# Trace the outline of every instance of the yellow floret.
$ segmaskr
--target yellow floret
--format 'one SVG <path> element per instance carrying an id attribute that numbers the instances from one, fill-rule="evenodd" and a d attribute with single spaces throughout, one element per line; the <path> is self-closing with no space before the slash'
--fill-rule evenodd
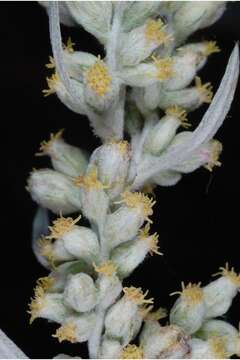
<path id="1" fill-rule="evenodd" d="M 93 264 L 95 271 L 101 274 L 103 274 L 110 277 L 114 274 L 115 274 L 117 270 L 117 266 L 110 260 L 97 266 L 94 262 Z"/>
<path id="2" fill-rule="evenodd" d="M 48 89 L 46 89 L 42 90 L 43 93 L 45 97 L 55 93 L 56 92 L 56 88 L 60 81 L 60 79 L 57 73 L 54 73 L 49 79 L 47 76 L 46 80 L 47 80 Z"/>
<path id="3" fill-rule="evenodd" d="M 175 117 L 176 118 L 181 122 L 181 126 L 185 128 L 187 128 L 191 127 L 191 125 L 188 121 L 187 117 L 187 113 L 184 109 L 177 105 L 173 105 L 166 109 L 165 114 L 166 112 L 166 115 Z"/>
<path id="4" fill-rule="evenodd" d="M 210 82 L 206 83 L 207 84 L 202 84 L 200 77 L 195 77 L 195 85 L 200 94 L 202 98 L 202 101 L 206 103 L 211 103 L 212 97 L 213 97 L 212 86 Z"/>
<path id="5" fill-rule="evenodd" d="M 76 43 L 72 42 L 71 37 L 68 37 L 66 45 L 64 43 L 63 46 L 63 50 L 69 53 L 74 53 L 74 48 L 72 48 L 76 45 L 74 44 Z"/>
<path id="6" fill-rule="evenodd" d="M 129 145 L 128 141 L 124 140 L 112 140 L 108 142 L 110 143 L 108 144 L 114 145 L 116 146 L 118 150 L 121 154 L 122 155 L 124 156 L 129 150 Z"/>
<path id="7" fill-rule="evenodd" d="M 130 344 L 125 347 L 124 348 L 121 353 L 121 359 L 143 359 L 143 350 L 142 348 L 137 346 L 133 344 Z"/>
<path id="8" fill-rule="evenodd" d="M 51 235 L 46 236 L 46 239 L 50 239 L 48 240 L 54 239 L 58 239 L 62 237 L 65 233 L 69 232 L 76 223 L 81 219 L 81 215 L 79 215 L 74 221 L 73 218 L 70 217 L 66 218 L 62 216 L 61 216 L 57 219 L 53 221 L 53 226 L 49 226 L 50 234 Z"/>
<path id="9" fill-rule="evenodd" d="M 219 157 L 222 151 L 223 147 L 221 143 L 217 140 L 213 139 L 212 141 L 211 139 L 211 150 L 210 157 L 208 162 L 204 167 L 211 172 L 212 172 L 213 168 L 216 166 L 220 167 L 221 166 L 221 162 L 219 161 Z"/>
<path id="10" fill-rule="evenodd" d="M 158 321 L 162 319 L 167 317 L 167 310 L 163 308 L 159 308 L 158 310 L 151 312 L 148 313 L 145 318 L 145 321 Z"/>
<path id="11" fill-rule="evenodd" d="M 85 75 L 87 83 L 92 90 L 99 96 L 103 96 L 110 90 L 110 86 L 112 78 L 110 75 L 106 65 L 105 64 L 99 57 L 97 61 L 87 70 Z"/>
<path id="12" fill-rule="evenodd" d="M 55 257 L 53 253 L 52 241 L 46 238 L 47 237 L 43 237 L 38 241 L 39 251 L 40 255 L 41 255 L 45 258 L 46 258 L 50 265 L 50 267 L 54 269 L 55 267 Z"/>
<path id="13" fill-rule="evenodd" d="M 71 343 L 75 343 L 77 341 L 76 336 L 76 325 L 72 323 L 68 323 L 64 325 L 63 325 L 59 328 L 58 328 L 56 332 L 52 337 L 58 338 L 59 342 L 66 341 L 64 340 L 71 342 Z"/>
<path id="14" fill-rule="evenodd" d="M 149 234 L 150 226 L 149 222 L 144 228 L 139 230 L 139 238 L 142 240 L 147 242 L 148 243 L 150 255 L 153 255 L 154 253 L 159 255 L 163 255 L 161 254 L 163 253 L 159 252 L 158 239 L 159 235 L 155 232 L 154 234 L 150 235 Z"/>
<path id="15" fill-rule="evenodd" d="M 56 134 L 52 133 L 50 135 L 50 139 L 48 141 L 44 140 L 40 143 L 39 153 L 34 154 L 37 156 L 42 156 L 48 153 L 49 150 L 53 143 L 60 138 L 61 138 L 62 134 L 64 130 L 65 129 L 60 129 Z"/>
<path id="16" fill-rule="evenodd" d="M 148 19 L 146 23 L 145 32 L 145 34 L 144 34 L 147 41 L 148 42 L 156 42 L 157 44 L 161 44 L 166 43 L 173 38 L 165 31 L 166 26 L 164 26 L 164 24 L 159 18 L 158 20 Z"/>
<path id="17" fill-rule="evenodd" d="M 154 61 L 154 62 L 156 69 L 156 77 L 158 80 L 163 81 L 169 79 L 173 74 L 173 61 L 170 57 L 166 58 L 157 58 L 154 56 L 152 56 L 152 58 Z"/>
<path id="18" fill-rule="evenodd" d="M 208 56 L 214 53 L 217 53 L 221 51 L 219 47 L 216 42 L 217 41 L 205 41 L 204 43 L 205 47 L 204 54 L 206 56 Z"/>
<path id="19" fill-rule="evenodd" d="M 29 305 L 29 309 L 27 312 L 31 315 L 30 320 L 30 324 L 38 317 L 39 313 L 44 306 L 44 298 L 45 292 L 44 288 L 40 285 L 37 285 L 35 289 L 34 290 L 34 296 L 35 297 L 31 298 L 31 301 Z"/>
<path id="20" fill-rule="evenodd" d="M 87 190 L 93 189 L 98 190 L 108 188 L 108 186 L 101 183 L 98 179 L 97 168 L 95 167 L 93 167 L 86 175 L 77 177 L 73 180 L 74 185 L 85 188 Z"/>
<path id="21" fill-rule="evenodd" d="M 124 287 L 123 289 L 124 295 L 125 293 L 126 298 L 132 301 L 139 306 L 145 304 L 153 304 L 153 298 L 147 299 L 145 299 L 149 291 L 147 290 L 144 294 L 141 288 L 136 288 L 132 286 L 130 287 Z"/>
<path id="22" fill-rule="evenodd" d="M 230 268 L 228 262 L 225 265 L 225 267 L 220 267 L 219 269 L 220 271 L 212 276 L 216 276 L 219 275 L 224 276 L 231 280 L 237 287 L 240 287 L 240 272 L 238 275 L 235 271 L 233 266 L 230 270 Z"/>
<path id="23" fill-rule="evenodd" d="M 152 207 L 157 202 L 140 192 L 132 192 L 126 191 L 121 195 L 123 200 L 116 203 L 125 203 L 128 207 L 133 208 L 139 208 L 141 211 L 145 219 L 151 223 L 152 222 L 148 217 L 152 215 L 153 213 Z"/>
<path id="24" fill-rule="evenodd" d="M 182 287 L 182 291 L 173 292 L 170 296 L 178 294 L 182 296 L 182 297 L 188 304 L 195 305 L 202 302 L 203 300 L 203 291 L 200 286 L 201 286 L 201 283 L 195 284 L 189 283 L 186 287 L 182 281 L 181 285 Z"/>

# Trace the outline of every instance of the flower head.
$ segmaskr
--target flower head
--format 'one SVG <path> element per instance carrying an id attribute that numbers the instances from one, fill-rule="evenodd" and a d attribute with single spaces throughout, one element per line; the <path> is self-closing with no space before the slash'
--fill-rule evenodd
<path id="1" fill-rule="evenodd" d="M 50 95 L 55 93 L 56 91 L 56 89 L 60 81 L 60 79 L 57 73 L 55 72 L 51 77 L 47 77 L 46 79 L 47 81 L 48 89 L 41 90 L 43 91 L 44 97 L 46 97 Z"/>
<path id="2" fill-rule="evenodd" d="M 205 41 L 204 44 L 205 45 L 204 54 L 206 56 L 208 56 L 214 53 L 217 53 L 221 51 L 219 47 L 216 42 L 217 41 Z"/>
<path id="3" fill-rule="evenodd" d="M 63 44 L 63 50 L 68 52 L 69 53 L 74 53 L 74 48 L 73 48 L 75 45 L 74 41 L 73 43 L 71 37 L 68 37 L 67 42 L 66 44 Z"/>
<path id="4" fill-rule="evenodd" d="M 110 75 L 106 65 L 105 64 L 99 57 L 95 63 L 87 70 L 85 75 L 87 83 L 89 86 L 97 95 L 102 96 L 106 95 L 106 93 L 110 90 L 110 86 L 112 78 Z"/>
<path id="5" fill-rule="evenodd" d="M 31 298 L 31 301 L 29 305 L 29 309 L 27 312 L 31 315 L 30 320 L 30 324 L 37 318 L 39 313 L 43 307 L 44 305 L 44 300 L 45 290 L 41 283 L 39 283 L 34 290 L 34 296 L 35 297 Z"/>
<path id="6" fill-rule="evenodd" d="M 101 274 L 103 274 L 110 277 L 114 274 L 115 274 L 117 270 L 117 266 L 110 260 L 97 266 L 95 263 L 93 264 L 95 271 Z"/>
<path id="7" fill-rule="evenodd" d="M 166 112 L 166 115 L 172 116 L 176 118 L 181 122 L 181 126 L 185 128 L 187 128 L 191 127 L 191 123 L 190 125 L 187 118 L 187 113 L 184 109 L 177 105 L 173 105 L 166 109 L 165 114 Z"/>
<path id="8" fill-rule="evenodd" d="M 64 130 L 65 129 L 60 129 L 56 134 L 52 133 L 50 135 L 50 139 L 48 141 L 44 140 L 40 143 L 39 153 L 36 153 L 36 156 L 42 156 L 46 154 L 49 150 L 53 143 L 60 138 L 61 138 L 62 134 Z"/>
<path id="9" fill-rule="evenodd" d="M 153 214 L 152 206 L 157 202 L 140 192 L 133 192 L 125 191 L 122 195 L 122 201 L 116 203 L 125 203 L 128 207 L 133 208 L 140 208 L 143 215 L 145 219 L 151 222 L 151 221 L 148 217 Z"/>
<path id="10" fill-rule="evenodd" d="M 172 39 L 171 35 L 168 34 L 165 30 L 166 26 L 164 26 L 164 24 L 161 20 L 161 19 L 156 20 L 152 19 L 148 19 L 146 23 L 145 32 L 144 34 L 147 41 L 148 42 L 155 42 L 158 44 L 164 44 L 168 42 L 168 41 Z"/>
<path id="11" fill-rule="evenodd" d="M 68 323 L 64 325 L 63 325 L 59 328 L 58 328 L 56 332 L 52 337 L 58 338 L 59 342 L 66 341 L 64 340 L 71 342 L 71 343 L 75 343 L 76 341 L 76 325 L 72 323 Z"/>
<path id="12" fill-rule="evenodd" d="M 230 268 L 228 262 L 225 265 L 225 267 L 220 267 L 219 270 L 221 270 L 212 276 L 215 276 L 220 275 L 226 277 L 237 286 L 240 287 L 240 272 L 238 275 L 235 271 L 233 266 L 230 270 Z"/>
<path id="13" fill-rule="evenodd" d="M 223 147 L 221 143 L 217 140 L 214 139 L 210 141 L 210 152 L 207 152 L 207 154 L 208 160 L 206 165 L 204 165 L 205 168 L 211 172 L 212 172 L 214 166 L 218 166 L 219 167 L 221 166 L 221 162 L 219 161 L 219 157 L 222 151 Z"/>
<path id="14" fill-rule="evenodd" d="M 74 220 L 70 217 L 66 218 L 62 216 L 61 216 L 57 219 L 53 221 L 53 226 L 49 226 L 50 234 L 51 235 L 46 236 L 46 239 L 50 239 L 48 240 L 54 239 L 58 239 L 62 237 L 66 232 L 70 231 L 75 224 L 81 219 L 81 215 L 80 215 Z"/>
<path id="15" fill-rule="evenodd" d="M 144 294 L 141 288 L 136 288 L 132 286 L 130 287 L 124 287 L 123 289 L 124 295 L 125 293 L 126 298 L 132 301 L 136 304 L 138 305 L 149 304 L 153 304 L 153 298 L 147 299 L 145 299 L 149 291 L 147 290 Z"/>
<path id="16" fill-rule="evenodd" d="M 46 238 L 47 237 L 41 237 L 43 238 L 39 239 L 38 243 L 40 255 L 41 255 L 45 258 L 46 258 L 52 268 L 55 268 L 55 262 L 56 260 L 53 251 L 52 241 L 51 240 Z"/>
<path id="17" fill-rule="evenodd" d="M 156 76 L 158 80 L 163 81 L 169 79 L 173 74 L 173 61 L 170 57 L 166 58 L 157 58 L 154 56 L 152 56 L 152 58 L 154 61 L 154 62 L 156 69 Z"/>
<path id="18" fill-rule="evenodd" d="M 73 182 L 76 186 L 81 187 L 82 187 L 88 190 L 92 189 L 99 190 L 107 188 L 108 186 L 103 184 L 98 180 L 98 176 L 97 167 L 93 167 L 86 175 L 77 177 L 73 180 Z"/>
<path id="19" fill-rule="evenodd" d="M 201 286 L 201 283 L 195 284 L 189 283 L 186 287 L 182 281 L 181 285 L 182 287 L 182 291 L 178 291 L 171 294 L 170 295 L 180 294 L 183 299 L 189 304 L 190 304 L 194 305 L 202 302 L 203 298 L 203 292 L 200 286 Z"/>
<path id="20" fill-rule="evenodd" d="M 207 103 L 211 103 L 212 97 L 213 97 L 212 86 L 210 82 L 206 83 L 207 84 L 203 84 L 199 76 L 195 77 L 195 85 L 201 96 L 203 102 Z"/>
<path id="21" fill-rule="evenodd" d="M 150 255 L 153 255 L 154 253 L 159 255 L 163 255 L 161 254 L 163 253 L 159 252 L 158 239 L 159 235 L 155 232 L 154 234 L 150 235 L 149 236 L 150 225 L 151 224 L 147 223 L 144 228 L 139 230 L 139 238 L 147 242 L 149 247 L 149 251 Z"/>
<path id="22" fill-rule="evenodd" d="M 229 354 L 226 349 L 226 341 L 224 337 L 217 337 L 217 336 L 209 339 L 208 342 L 212 353 L 214 354 L 215 358 L 222 359 L 224 359 L 229 358 Z"/>

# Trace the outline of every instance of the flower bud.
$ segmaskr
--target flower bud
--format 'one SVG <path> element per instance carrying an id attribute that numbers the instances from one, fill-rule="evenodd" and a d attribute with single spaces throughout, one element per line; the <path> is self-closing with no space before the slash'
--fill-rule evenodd
<path id="1" fill-rule="evenodd" d="M 202 83 L 199 77 L 195 77 L 195 86 L 184 89 L 177 90 L 171 91 L 164 91 L 162 90 L 159 103 L 159 107 L 162 109 L 166 109 L 172 106 L 176 105 L 181 107 L 188 111 L 192 111 L 196 109 L 204 103 L 211 103 L 212 95 L 212 88 L 210 83 L 202 84 Z"/>
<path id="2" fill-rule="evenodd" d="M 81 206 L 79 199 L 79 190 L 74 187 L 70 179 L 65 175 L 53 170 L 49 169 L 40 169 L 32 172 L 28 180 L 28 189 L 34 201 L 35 201 L 40 205 L 49 209 L 53 212 L 57 214 L 61 213 L 64 214 L 68 214 L 78 210 Z"/>
<path id="3" fill-rule="evenodd" d="M 193 337 L 190 341 L 191 349 L 191 358 L 194 359 L 225 359 L 230 357 L 230 354 L 227 352 L 224 339 L 219 337 L 213 337 L 206 341 L 200 339 L 194 338 Z"/>
<path id="4" fill-rule="evenodd" d="M 92 155 L 89 164 L 89 168 L 96 167 L 98 175 L 100 182 L 107 185 L 106 192 L 109 196 L 111 200 L 120 195 L 126 185 L 126 180 L 128 172 L 130 155 L 129 145 L 127 141 L 112 141 L 105 144 L 96 149 Z"/>
<path id="5" fill-rule="evenodd" d="M 200 287 L 200 284 L 195 285 L 190 283 L 185 287 L 182 282 L 182 292 L 176 292 L 171 295 L 180 294 L 179 299 L 175 303 L 170 313 L 170 323 L 177 325 L 183 329 L 186 333 L 186 334 L 190 335 L 196 332 L 201 326 L 203 322 L 206 308 L 205 307 L 203 291 Z"/>
<path id="6" fill-rule="evenodd" d="M 89 2 L 66 2 L 67 8 L 68 6 L 69 11 L 76 23 L 82 25 L 85 29 L 85 30 L 93 35 L 104 44 L 107 40 L 110 29 L 112 17 L 112 2 L 102 1 L 93 3 Z"/>
<path id="7" fill-rule="evenodd" d="M 196 76 L 197 68 L 197 59 L 198 61 L 197 55 L 193 52 L 189 51 L 187 52 L 180 52 L 177 55 L 173 57 L 173 76 L 168 80 L 166 80 L 163 86 L 166 91 L 169 91 L 182 89 L 190 84 L 195 77 Z"/>
<path id="8" fill-rule="evenodd" d="M 159 11 L 160 5 L 158 2 L 152 1 L 146 1 L 148 2 L 144 2 L 126 3 L 126 6 L 123 18 L 123 28 L 125 32 L 129 31 L 139 26 L 144 24 L 147 19 L 154 15 L 157 15 Z"/>
<path id="9" fill-rule="evenodd" d="M 100 353 L 100 358 L 105 359 L 116 359 L 120 358 L 120 354 L 122 349 L 122 346 L 119 341 L 109 338 L 105 336 L 103 339 L 101 346 Z"/>
<path id="10" fill-rule="evenodd" d="M 116 264 L 117 268 L 118 275 L 122 278 L 129 276 L 135 269 L 145 258 L 149 251 L 152 256 L 155 253 L 161 255 L 159 251 L 158 242 L 158 237 L 157 232 L 150 236 L 149 233 L 150 226 L 151 225 L 147 224 L 144 229 L 140 230 L 138 237 L 134 240 L 125 243 L 119 246 L 112 251 L 111 257 L 112 261 Z"/>
<path id="11" fill-rule="evenodd" d="M 204 41 L 202 42 L 194 43 L 190 43 L 183 46 L 177 49 L 177 51 L 179 55 L 183 54 L 187 55 L 185 54 L 191 53 L 189 54 L 194 54 L 196 58 L 196 68 L 198 72 L 206 63 L 208 57 L 212 54 L 217 53 L 221 51 L 216 42 L 217 41 Z"/>
<path id="12" fill-rule="evenodd" d="M 98 266 L 94 265 L 95 271 L 97 271 L 100 275 L 97 280 L 96 283 L 96 287 L 98 288 L 99 294 L 99 303 L 101 307 L 102 308 L 106 309 L 107 308 L 115 302 L 117 298 L 120 294 L 122 290 L 122 286 L 121 282 L 117 276 L 116 275 L 116 271 L 117 269 L 115 264 L 111 261 L 108 261 Z"/>
<path id="13" fill-rule="evenodd" d="M 78 343 L 84 342 L 88 340 L 91 334 L 96 322 L 96 314 L 93 312 L 89 312 L 91 313 L 87 313 L 79 315 L 73 315 L 66 318 L 63 323 L 61 327 L 57 329 L 56 333 L 52 336 L 58 339 L 59 342 L 66 341 L 73 343 L 80 342 Z"/>
<path id="14" fill-rule="evenodd" d="M 61 136 L 63 131 L 64 130 L 60 130 L 57 134 L 51 134 L 49 141 L 43 141 L 40 146 L 40 152 L 35 155 L 49 155 L 54 169 L 64 174 L 74 177 L 81 175 L 84 173 L 87 167 L 87 159 L 85 154 L 78 148 L 73 146 L 66 143 Z"/>
<path id="15" fill-rule="evenodd" d="M 221 320 L 208 320 L 203 323 L 203 324 L 199 331 L 197 332 L 196 336 L 199 337 L 204 340 L 207 340 L 212 337 L 216 337 L 223 338 L 225 342 L 226 349 L 229 354 L 234 355 L 240 356 L 240 334 L 238 330 L 233 326 L 225 321 Z"/>
<path id="16" fill-rule="evenodd" d="M 140 336 L 140 343 L 143 349 L 144 354 L 144 358 L 148 358 L 152 359 L 157 358 L 157 359 L 166 358 L 173 359 L 181 358 L 185 358 L 189 357 L 190 351 L 189 339 L 183 331 L 182 329 L 177 326 L 171 325 L 162 327 L 155 325 L 151 331 L 151 324 L 146 324 Z"/>
<path id="17" fill-rule="evenodd" d="M 175 136 L 177 130 L 181 125 L 185 127 L 191 126 L 187 121 L 186 115 L 186 111 L 177 106 L 172 106 L 166 110 L 166 115 L 160 119 L 160 121 L 150 130 L 148 135 L 146 138 L 144 145 L 144 150 L 154 155 L 158 155 L 168 146 Z"/>
<path id="18" fill-rule="evenodd" d="M 151 304 L 153 301 L 153 299 L 144 299 L 148 292 L 147 291 L 144 295 L 140 288 L 129 287 L 131 288 L 123 288 L 125 295 L 119 300 L 109 309 L 105 318 L 105 323 L 106 335 L 114 338 L 119 340 L 123 346 L 127 345 L 136 335 L 141 327 L 142 319 L 141 315 L 139 313 L 139 306 L 145 304 Z"/>
<path id="19" fill-rule="evenodd" d="M 83 214 L 88 218 L 88 220 L 100 226 L 104 223 L 109 204 L 109 199 L 107 195 L 104 190 L 108 186 L 101 183 L 98 179 L 97 167 L 94 167 L 88 171 L 87 171 L 86 175 L 78 177 L 74 179 L 74 183 L 76 187 L 80 187 L 80 195 L 82 207 Z"/>
<path id="20" fill-rule="evenodd" d="M 122 44 L 120 47 L 120 55 L 119 53 L 120 61 L 123 66 L 134 66 L 149 57 L 155 49 L 164 44 L 171 41 L 171 35 L 167 32 L 166 27 L 163 22 L 159 19 L 155 20 L 149 18 L 144 25 L 133 29 L 133 30 L 128 33 L 124 33 L 122 39 Z"/>
<path id="21" fill-rule="evenodd" d="M 211 25 L 219 19 L 223 13 L 226 7 L 225 2 L 200 1 L 193 4 L 193 2 L 185 2 L 178 10 L 174 15 L 172 24 L 174 28 L 175 32 L 176 40 L 179 44 L 181 42 L 194 32 L 199 29 L 201 29 Z"/>
<path id="22" fill-rule="evenodd" d="M 29 310 L 28 312 L 31 316 L 30 320 L 30 324 L 37 318 L 43 318 L 60 323 L 63 322 L 66 317 L 67 316 L 71 315 L 72 311 L 66 307 L 63 302 L 63 295 L 55 293 L 49 293 L 47 292 L 49 285 L 50 287 L 52 282 L 49 278 L 49 282 L 42 282 L 42 279 L 39 279 L 38 283 L 34 291 L 34 296 L 31 300 L 31 303 L 29 305 Z"/>
<path id="23" fill-rule="evenodd" d="M 215 275 L 222 275 L 220 278 L 212 282 L 203 288 L 204 298 L 206 305 L 206 309 L 205 318 L 211 318 L 221 316 L 225 314 L 231 306 L 233 298 L 235 297 L 237 293 L 240 288 L 240 274 L 237 274 L 234 270 L 234 268 L 229 269 L 228 262 L 225 267 L 226 268 L 221 267 L 220 272 Z"/>
<path id="24" fill-rule="evenodd" d="M 69 307 L 78 312 L 87 312 L 93 309 L 96 305 L 98 301 L 98 292 L 91 277 L 88 275 L 83 273 L 79 273 L 71 276 L 67 282 L 65 286 L 64 295 L 63 293 L 64 301 L 65 305 Z"/>
<path id="25" fill-rule="evenodd" d="M 142 193 L 138 192 L 132 193 L 127 191 L 122 194 L 123 200 L 117 203 L 124 203 L 116 211 L 111 214 L 107 216 L 104 232 L 106 239 L 111 243 L 111 247 L 114 247 L 124 242 L 132 239 L 136 236 L 139 229 L 143 224 L 146 219 L 150 222 L 149 216 L 153 214 L 152 208 L 155 202 Z"/>

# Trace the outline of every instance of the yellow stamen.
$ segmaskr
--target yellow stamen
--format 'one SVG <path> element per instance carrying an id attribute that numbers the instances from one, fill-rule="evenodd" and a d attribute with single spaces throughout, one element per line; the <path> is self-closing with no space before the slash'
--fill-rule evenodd
<path id="1" fill-rule="evenodd" d="M 240 287 L 240 272 L 238 275 L 235 271 L 233 266 L 230 270 L 230 268 L 228 262 L 225 265 L 225 267 L 220 267 L 219 269 L 220 271 L 215 274 L 213 274 L 213 276 L 217 276 L 219 275 L 224 276 L 228 278 L 238 287 Z"/>
<path id="2" fill-rule="evenodd" d="M 103 184 L 98 180 L 97 175 L 97 168 L 95 167 L 93 167 L 86 175 L 82 176 L 76 177 L 73 181 L 74 184 L 79 187 L 83 187 L 87 190 L 93 189 L 98 190 L 104 189 L 108 188 L 108 186 Z"/>
<path id="3" fill-rule="evenodd" d="M 229 354 L 226 349 L 226 339 L 223 337 L 213 337 L 209 339 L 208 342 L 210 346 L 211 350 L 216 358 L 219 359 L 224 359 L 229 358 Z"/>
<path id="4" fill-rule="evenodd" d="M 44 289 L 45 291 L 49 290 L 52 286 L 54 282 L 54 279 L 52 277 L 48 276 L 44 277 L 42 277 L 37 280 L 37 285 Z"/>
<path id="5" fill-rule="evenodd" d="M 74 53 L 74 48 L 72 48 L 76 45 L 74 44 L 76 43 L 72 42 L 71 37 L 68 37 L 66 46 L 64 43 L 63 46 L 63 50 L 68 52 L 69 53 Z"/>
<path id="6" fill-rule="evenodd" d="M 163 308 L 160 307 L 158 310 L 151 312 L 150 312 L 146 315 L 145 320 L 150 321 L 157 321 L 167 317 L 167 310 Z"/>
<path id="7" fill-rule="evenodd" d="M 124 348 L 121 353 L 121 359 L 143 359 L 143 350 L 142 348 L 137 346 L 133 344 L 130 344 L 125 347 Z"/>
<path id="8" fill-rule="evenodd" d="M 110 75 L 106 65 L 105 64 L 99 57 L 97 61 L 86 71 L 86 78 L 87 82 L 90 87 L 96 94 L 100 96 L 104 96 L 110 89 L 110 86 L 112 78 Z"/>
<path id="9" fill-rule="evenodd" d="M 161 59 L 162 58 L 157 58 L 154 56 L 152 56 L 152 58 L 156 67 L 157 72 L 156 74 L 156 78 L 161 81 L 169 79 L 173 74 L 173 61 L 170 57 Z"/>
<path id="10" fill-rule="evenodd" d="M 55 67 L 55 62 L 53 57 L 51 56 L 49 56 L 49 63 L 48 63 L 44 66 L 49 69 L 54 69 Z"/>
<path id="11" fill-rule="evenodd" d="M 49 150 L 54 142 L 60 138 L 61 138 L 62 134 L 64 130 L 65 129 L 60 129 L 56 134 L 52 133 L 50 135 L 50 139 L 47 141 L 45 140 L 40 143 L 39 153 L 34 154 L 37 156 L 43 156 L 48 153 Z"/>
<path id="12" fill-rule="evenodd" d="M 58 239 L 62 237 L 65 233 L 69 232 L 76 223 L 81 219 L 81 215 L 79 215 L 74 221 L 72 217 L 65 218 L 61 215 L 59 218 L 53 221 L 53 226 L 49 226 L 50 234 L 51 235 L 46 236 L 46 239 L 50 239 L 48 240 L 54 239 Z"/>
<path id="13" fill-rule="evenodd" d="M 124 286 L 123 291 L 126 297 L 127 298 L 132 301 L 136 304 L 138 305 L 149 304 L 153 304 L 153 298 L 147 299 L 145 299 L 149 291 L 147 290 L 144 294 L 141 288 L 136 288 L 132 286 L 130 287 L 125 287 Z"/>
<path id="14" fill-rule="evenodd" d="M 71 343 L 75 343 L 77 341 L 76 336 L 76 325 L 72 323 L 68 323 L 68 324 L 63 325 L 59 328 L 58 328 L 56 332 L 52 337 L 58 338 L 59 342 L 66 341 L 64 340 L 71 342 Z"/>
<path id="15" fill-rule="evenodd" d="M 195 284 L 189 283 L 186 287 L 182 281 L 181 285 L 182 287 L 182 291 L 179 291 L 171 293 L 170 296 L 178 294 L 182 296 L 182 297 L 188 304 L 195 305 L 202 302 L 203 300 L 203 292 L 200 286 L 201 286 L 201 283 Z"/>
<path id="16" fill-rule="evenodd" d="M 55 267 L 55 257 L 53 253 L 52 241 L 46 238 L 47 237 L 42 237 L 38 242 L 39 249 L 40 255 L 41 255 L 46 258 L 50 265 L 50 267 L 54 269 Z"/>
<path id="17" fill-rule="evenodd" d="M 55 73 L 49 78 L 46 78 L 47 82 L 49 88 L 47 89 L 42 90 L 42 91 L 44 95 L 44 97 L 46 97 L 50 95 L 55 93 L 56 91 L 57 84 L 58 84 L 60 80 L 58 75 L 59 74 Z"/>
<path id="18" fill-rule="evenodd" d="M 216 41 L 205 41 L 204 43 L 205 47 L 204 52 L 203 52 L 205 56 L 208 56 L 214 53 L 217 53 L 221 51 L 221 50 L 217 44 Z"/>
<path id="19" fill-rule="evenodd" d="M 166 109 L 165 113 L 169 116 L 172 116 L 180 120 L 181 124 L 182 127 L 187 128 L 191 127 L 191 125 L 188 121 L 187 117 L 187 113 L 184 109 L 177 105 L 173 105 Z"/>
<path id="20" fill-rule="evenodd" d="M 212 97 L 213 97 L 212 86 L 210 82 L 206 83 L 207 84 L 202 84 L 200 77 L 195 77 L 195 85 L 198 91 L 199 91 L 202 98 L 202 101 L 206 103 L 211 103 Z"/>
<path id="21" fill-rule="evenodd" d="M 101 274 L 103 274 L 110 277 L 114 274 L 115 274 L 117 270 L 117 266 L 111 261 L 109 260 L 102 264 L 97 266 L 94 262 L 93 264 L 95 271 Z"/>
<path id="22" fill-rule="evenodd" d="M 154 234 L 150 235 L 149 234 L 150 226 L 149 222 L 144 228 L 139 230 L 139 238 L 142 240 L 147 242 L 148 243 L 150 255 L 153 255 L 154 253 L 159 255 L 163 255 L 162 253 L 158 251 L 159 249 L 158 243 L 158 239 L 159 235 L 155 232 Z"/>
<path id="23" fill-rule="evenodd" d="M 144 34 L 147 41 L 148 42 L 156 42 L 157 44 L 161 44 L 166 43 L 170 40 L 172 40 L 172 36 L 170 35 L 164 30 L 166 27 L 163 22 L 159 19 L 158 20 L 148 19 L 146 23 L 145 32 L 145 34 Z"/>
<path id="24" fill-rule="evenodd" d="M 39 313 L 43 307 L 44 305 L 44 297 L 45 293 L 44 289 L 41 285 L 37 285 L 35 289 L 34 290 L 34 296 L 35 297 L 31 298 L 31 302 L 29 305 L 29 309 L 27 312 L 31 315 L 30 320 L 30 324 L 37 318 Z"/>
<path id="25" fill-rule="evenodd" d="M 128 207 L 133 208 L 140 208 L 142 213 L 144 217 L 148 222 L 152 223 L 152 222 L 148 217 L 153 214 L 152 206 L 157 202 L 140 192 L 132 192 L 126 191 L 121 195 L 123 199 L 123 200 L 115 203 L 125 203 Z"/>
<path id="26" fill-rule="evenodd" d="M 213 171 L 214 166 L 218 166 L 219 167 L 221 166 L 221 162 L 219 161 L 219 157 L 222 151 L 223 147 L 221 143 L 217 140 L 213 139 L 212 141 L 211 139 L 211 149 L 210 158 L 208 162 L 204 167 L 211 172 Z"/>

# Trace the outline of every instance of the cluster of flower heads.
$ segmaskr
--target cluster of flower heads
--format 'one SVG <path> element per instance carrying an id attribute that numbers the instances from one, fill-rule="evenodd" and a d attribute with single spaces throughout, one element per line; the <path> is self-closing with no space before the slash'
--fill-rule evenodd
<path id="1" fill-rule="evenodd" d="M 212 172 L 214 166 L 220 166 L 219 156 L 222 150 L 222 144 L 213 138 L 225 115 L 233 94 L 237 76 L 238 54 L 236 48 L 230 60 L 222 86 L 226 92 L 221 113 L 215 123 L 189 131 L 188 113 L 204 103 L 212 103 L 212 89 L 210 82 L 203 84 L 197 73 L 205 64 L 209 55 L 221 51 L 214 40 L 184 44 L 187 37 L 197 30 L 213 24 L 222 14 L 225 9 L 225 3 L 199 2 L 193 5 L 189 2 L 133 2 L 76 2 L 44 3 L 48 8 L 50 23 L 50 34 L 54 56 L 50 58 L 47 68 L 54 71 L 52 76 L 47 78 L 49 89 L 43 91 L 45 96 L 55 93 L 66 106 L 77 113 L 87 115 L 95 133 L 104 142 L 90 156 L 84 151 L 65 142 L 62 136 L 63 130 L 50 135 L 50 140 L 41 143 L 38 155 L 46 155 L 50 157 L 53 169 L 34 170 L 30 175 L 27 187 L 32 197 L 42 208 L 46 208 L 59 216 L 34 245 L 35 252 L 38 258 L 50 271 L 50 276 L 38 280 L 34 295 L 29 306 L 30 322 L 41 316 L 60 325 L 53 337 L 59 340 L 73 343 L 88 342 L 89 358 L 212 358 L 229 357 L 240 352 L 240 340 L 239 331 L 226 322 L 217 318 L 226 313 L 240 288 L 240 275 L 228 267 L 222 268 L 218 279 L 203 287 L 199 284 L 182 285 L 182 290 L 169 315 L 169 324 L 164 326 L 158 321 L 167 316 L 163 309 L 154 310 L 153 298 L 147 298 L 148 291 L 143 292 L 141 288 L 123 287 L 123 282 L 149 254 L 162 255 L 158 246 L 158 233 L 150 234 L 150 227 L 155 201 L 145 193 L 157 185 L 164 186 L 174 186 L 185 173 L 190 173 L 202 166 Z M 70 39 L 63 47 L 59 30 L 59 20 L 68 25 L 78 23 L 99 40 L 106 50 L 106 57 L 102 59 L 91 54 L 74 50 L 74 45 Z M 89 226 L 78 225 L 82 215 L 89 221 Z M 77 212 L 76 218 L 66 216 Z M 213 103 L 218 104 L 218 93 Z M 122 138 L 126 132 L 128 141 Z"/>

